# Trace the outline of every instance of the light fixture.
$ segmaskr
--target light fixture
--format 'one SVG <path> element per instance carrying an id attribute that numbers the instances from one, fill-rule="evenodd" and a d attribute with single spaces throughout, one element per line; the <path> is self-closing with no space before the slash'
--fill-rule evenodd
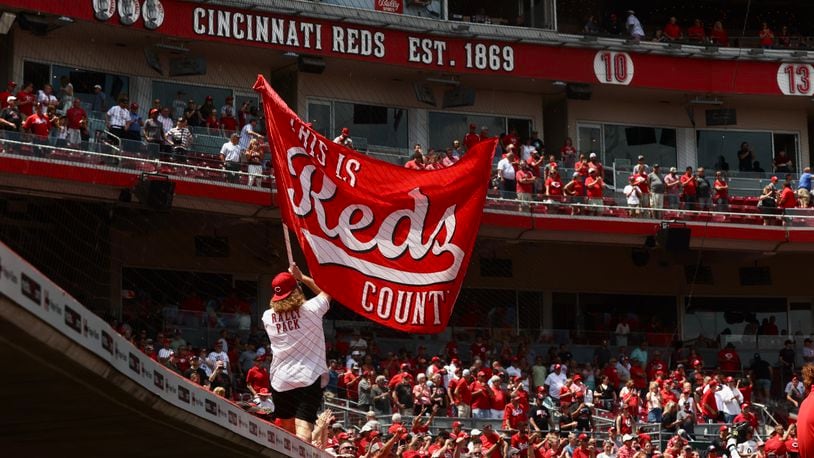
<path id="1" fill-rule="evenodd" d="M 583 35 L 580 39 L 580 41 L 585 42 L 594 42 L 598 41 L 598 37 L 593 35 Z"/>
<path id="2" fill-rule="evenodd" d="M 295 58 L 299 57 L 299 54 L 295 52 L 291 51 L 288 51 L 282 54 L 283 57 L 291 58 Z"/>
<path id="3" fill-rule="evenodd" d="M 452 31 L 457 32 L 466 32 L 470 30 L 470 26 L 467 24 L 456 24 L 452 26 Z"/>
<path id="4" fill-rule="evenodd" d="M 450 78 L 434 77 L 427 77 L 425 80 L 426 82 L 449 85 L 458 86 L 460 85 L 460 81 L 456 80 L 451 77 Z"/>
<path id="5" fill-rule="evenodd" d="M 697 97 L 689 101 L 689 104 L 698 105 L 721 105 L 725 102 L 717 98 L 703 98 Z"/>
<path id="6" fill-rule="evenodd" d="M 58 21 L 69 24 L 72 23 L 76 22 L 75 21 L 73 18 L 66 16 L 60 16 L 58 19 Z"/>
<path id="7" fill-rule="evenodd" d="M 706 53 L 710 53 L 710 54 L 719 52 L 719 47 L 715 46 L 705 46 L 702 52 Z"/>
<path id="8" fill-rule="evenodd" d="M 795 57 L 800 58 L 809 56 L 807 51 L 795 51 L 791 53 L 792 57 Z"/>
<path id="9" fill-rule="evenodd" d="M 567 87 L 567 83 L 563 81 L 558 80 L 552 82 L 552 86 L 559 88 L 562 88 Z"/>
<path id="10" fill-rule="evenodd" d="M 8 12 L 3 12 L 0 16 L 0 35 L 6 35 L 10 30 L 16 18 L 16 14 Z"/>
<path id="11" fill-rule="evenodd" d="M 189 49 L 182 45 L 177 45 L 165 43 L 157 43 L 153 47 L 160 49 L 177 53 L 186 53 L 190 51 Z"/>
<path id="12" fill-rule="evenodd" d="M 748 54 L 753 56 L 757 56 L 762 55 L 765 53 L 765 50 L 761 48 L 753 48 L 748 51 Z"/>
<path id="13" fill-rule="evenodd" d="M 675 50 L 681 50 L 682 48 L 682 44 L 680 43 L 676 43 L 672 42 L 667 44 L 667 48 Z"/>

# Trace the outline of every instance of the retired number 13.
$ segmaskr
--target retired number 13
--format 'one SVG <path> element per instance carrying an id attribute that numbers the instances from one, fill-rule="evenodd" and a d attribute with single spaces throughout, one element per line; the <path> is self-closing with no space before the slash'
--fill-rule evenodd
<path id="1" fill-rule="evenodd" d="M 503 70 L 508 72 L 514 70 L 514 49 L 510 46 L 504 46 L 479 44 L 465 43 L 466 61 L 466 67 L 481 70 L 489 70 L 496 71 Z"/>

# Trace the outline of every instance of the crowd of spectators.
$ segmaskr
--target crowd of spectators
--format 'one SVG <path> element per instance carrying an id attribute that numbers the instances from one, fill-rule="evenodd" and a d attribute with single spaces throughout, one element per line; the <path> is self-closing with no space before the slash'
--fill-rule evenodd
<path id="1" fill-rule="evenodd" d="M 710 368 L 693 348 L 677 344 L 669 354 L 647 346 L 646 340 L 612 348 L 608 340 L 596 347 L 590 361 L 576 361 L 567 345 L 552 346 L 546 354 L 536 354 L 528 342 L 477 336 L 467 348 L 460 348 L 454 339 L 437 352 L 429 352 L 425 346 L 384 353 L 373 339 L 357 331 L 328 345 L 329 367 L 326 397 L 351 400 L 356 408 L 368 413 L 365 423 L 346 429 L 326 410 L 317 420 L 314 443 L 340 456 L 486 456 L 603 457 L 702 456 L 688 446 L 696 440 L 697 425 L 705 423 L 728 423 L 706 448 L 708 457 L 723 457 L 728 435 L 739 434 L 740 456 L 792 456 L 796 441 L 793 415 L 806 394 L 798 362 L 814 362 L 814 344 L 806 338 L 800 359 L 792 341 L 787 341 L 774 363 L 757 355 L 744 363 L 733 344 L 722 347 Z M 268 366 L 272 357 L 262 330 L 242 339 L 224 330 L 209 348 L 190 346 L 177 329 L 157 333 L 153 338 L 122 323 L 117 330 L 152 359 L 184 377 L 266 419 L 274 420 L 274 400 L 270 391 Z M 779 418 L 781 423 L 770 436 L 759 436 L 759 415 L 754 403 L 783 405 L 791 415 Z M 448 429 L 440 429 L 432 424 L 437 417 L 455 417 Z M 598 427 L 597 415 L 612 419 L 612 427 Z M 661 437 L 651 427 L 660 424 Z M 767 320 L 765 332 L 773 332 Z"/>
<path id="2" fill-rule="evenodd" d="M 582 28 L 582 33 L 586 35 L 605 35 L 613 37 L 624 37 L 637 42 L 649 39 L 654 42 L 671 43 L 685 43 L 726 47 L 730 45 L 730 35 L 725 26 L 723 17 L 710 22 L 711 26 L 702 19 L 698 17 L 691 19 L 672 16 L 662 25 L 656 25 L 652 35 L 647 35 L 643 25 L 633 10 L 628 10 L 623 13 L 611 12 L 602 21 L 597 15 L 588 15 Z M 774 48 L 785 49 L 805 46 L 799 36 L 794 36 L 787 25 L 781 25 L 774 31 L 768 22 L 760 22 L 754 37 L 761 48 Z"/>
<path id="3" fill-rule="evenodd" d="M 612 187 L 606 183 L 607 176 L 605 168 L 595 152 L 586 155 L 575 148 L 571 139 L 567 138 L 557 154 L 549 154 L 536 131 L 523 140 L 514 128 L 508 132 L 500 135 L 496 153 L 497 161 L 491 185 L 504 198 L 524 201 L 539 200 L 545 203 L 566 203 L 587 204 L 585 208 L 572 207 L 573 213 L 600 214 L 608 196 L 613 198 Z M 620 191 L 631 216 L 660 216 L 652 210 L 677 209 L 726 212 L 731 210 L 730 167 L 725 157 L 721 155 L 716 162 L 714 173 L 709 174 L 704 167 L 687 167 L 681 172 L 674 166 L 661 168 L 660 164 L 648 164 L 645 155 L 639 155 L 627 178 L 627 183 L 615 183 L 615 190 Z M 810 207 L 811 171 L 806 166 L 796 180 L 793 174 L 796 165 L 784 149 L 778 149 L 770 165 L 775 174 L 752 204 L 762 213 L 769 215 L 781 214 L 785 209 Z M 425 153 L 420 143 L 415 145 L 410 160 L 405 163 L 406 168 L 418 170 L 435 170 L 454 165 L 469 148 L 490 137 L 489 129 L 484 126 L 478 131 L 476 124 L 470 124 L 462 140 L 455 139 L 446 149 L 430 149 Z M 753 172 L 762 170 L 749 143 L 743 142 L 732 158 L 738 165 L 738 172 Z M 773 224 L 778 220 L 774 217 L 765 217 L 764 224 Z M 569 176 L 561 176 L 560 169 L 574 170 Z"/>
<path id="4" fill-rule="evenodd" d="M 103 92 L 101 85 L 94 85 L 94 94 L 84 100 L 74 94 L 73 85 L 64 77 L 59 92 L 55 95 L 53 86 L 47 83 L 36 91 L 33 83 L 26 82 L 18 92 L 16 82 L 9 80 L 6 91 L 0 93 L 0 135 L 14 132 L 30 135 L 31 141 L 37 144 L 53 143 L 57 147 L 79 148 L 83 141 L 104 141 L 130 153 L 138 152 L 144 149 L 137 145 L 153 146 L 150 155 L 172 161 L 219 167 L 234 171 L 247 165 L 250 175 L 248 185 L 260 185 L 267 145 L 258 125 L 258 109 L 246 100 L 240 108 L 234 107 L 234 97 L 230 95 L 226 97 L 222 106 L 217 107 L 212 96 L 207 96 L 200 106 L 193 98 L 184 102 L 181 91 L 169 104 L 155 98 L 144 116 L 139 103 L 131 102 L 125 93 L 114 99 Z M 214 155 L 208 160 L 202 161 L 200 155 L 194 156 L 195 136 L 194 130 L 231 139 L 223 145 L 219 155 Z M 94 113 L 104 119 L 104 129 L 110 134 L 96 137 L 91 129 L 91 117 Z M 237 181 L 237 175 L 233 173 L 228 175 L 229 181 Z M 85 108 L 91 107 L 91 116 Z"/>

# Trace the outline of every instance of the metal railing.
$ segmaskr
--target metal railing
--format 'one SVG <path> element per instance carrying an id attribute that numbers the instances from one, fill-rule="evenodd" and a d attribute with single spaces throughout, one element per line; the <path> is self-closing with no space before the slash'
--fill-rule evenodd
<path id="1" fill-rule="evenodd" d="M 63 140 L 39 137 L 13 132 L 1 132 L 0 142 L 3 146 L 3 154 L 21 156 L 31 160 L 65 162 L 75 166 L 102 168 L 139 173 L 150 172 L 168 174 L 180 179 L 205 180 L 214 184 L 247 188 L 273 188 L 273 179 L 267 167 L 262 175 L 251 174 L 245 171 L 226 171 L 220 161 L 216 161 L 209 155 L 191 152 L 182 160 L 163 160 L 159 157 L 153 157 L 154 153 L 146 143 L 130 142 L 143 147 L 138 151 L 128 151 L 103 139 L 98 142 L 84 142 L 78 145 L 69 145 Z M 515 213 L 525 213 L 533 216 L 556 215 L 626 218 L 634 218 L 650 220 L 759 225 L 764 224 L 799 226 L 814 226 L 814 209 L 769 209 L 762 211 L 755 206 L 755 199 L 748 197 L 733 197 L 733 201 L 745 201 L 748 205 L 728 205 L 719 210 L 707 209 L 649 208 L 618 205 L 616 196 L 605 198 L 602 205 L 589 204 L 586 197 L 554 198 L 540 194 L 533 195 L 531 201 L 521 201 L 516 199 L 515 193 L 506 193 L 506 197 L 500 197 L 500 191 L 490 191 L 485 208 L 489 211 L 501 211 Z M 127 139 L 121 139 L 122 145 L 127 146 Z M 382 156 L 377 153 L 370 153 L 375 157 Z"/>

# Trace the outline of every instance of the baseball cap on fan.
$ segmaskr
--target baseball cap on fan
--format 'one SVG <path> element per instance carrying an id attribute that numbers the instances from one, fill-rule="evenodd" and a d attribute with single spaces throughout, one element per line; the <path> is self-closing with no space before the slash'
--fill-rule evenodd
<path id="1" fill-rule="evenodd" d="M 297 287 L 297 282 L 293 275 L 287 272 L 283 272 L 274 277 L 271 284 L 274 294 L 271 301 L 278 301 L 287 298 Z"/>

